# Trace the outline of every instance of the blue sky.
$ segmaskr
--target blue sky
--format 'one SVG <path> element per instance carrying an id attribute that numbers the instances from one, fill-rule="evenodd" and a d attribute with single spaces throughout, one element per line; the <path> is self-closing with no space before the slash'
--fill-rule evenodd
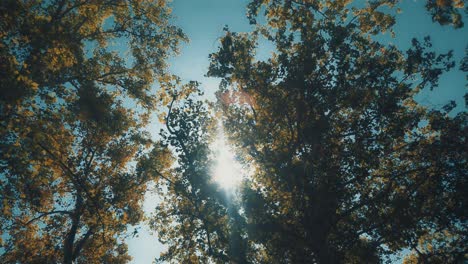
<path id="1" fill-rule="evenodd" d="M 181 54 L 169 61 L 171 66 L 171 72 L 181 77 L 184 81 L 195 80 L 201 82 L 207 97 L 213 99 L 213 95 L 217 88 L 219 83 L 218 79 L 203 77 L 206 73 L 209 64 L 208 55 L 216 50 L 219 38 L 223 35 L 223 29 L 224 25 L 229 25 L 230 29 L 234 31 L 248 31 L 250 27 L 245 15 L 248 1 L 244 0 L 174 0 L 171 4 L 173 11 L 174 19 L 174 23 L 183 29 L 190 39 L 190 42 L 185 44 L 181 49 Z M 139 238 L 128 239 L 129 251 L 133 258 L 132 263 L 143 264 L 152 262 L 164 248 L 157 240 L 156 234 L 150 234 L 148 228 L 143 226 L 140 232 Z M 149 213 L 154 209 L 157 197 L 148 192 L 147 198 L 144 204 L 145 211 Z M 157 124 L 153 124 L 151 133 L 157 133 Z"/>
<path id="2" fill-rule="evenodd" d="M 209 63 L 208 55 L 217 49 L 218 41 L 223 34 L 223 26 L 227 24 L 232 31 L 249 31 L 251 28 L 245 15 L 248 0 L 174 0 L 171 4 L 173 9 L 174 23 L 183 29 L 190 39 L 189 43 L 183 45 L 180 56 L 170 59 L 172 73 L 179 75 L 184 81 L 193 80 L 200 81 L 208 99 L 212 99 L 219 83 L 218 79 L 205 77 Z M 397 16 L 397 24 L 395 28 L 396 38 L 384 38 L 403 49 L 408 48 L 413 37 L 421 39 L 428 34 L 432 37 L 434 49 L 440 52 L 445 52 L 452 48 L 458 64 L 464 54 L 465 47 L 468 43 L 468 26 L 461 29 L 456 30 L 449 26 L 442 26 L 432 22 L 430 16 L 425 12 L 423 0 L 407 0 L 401 5 L 402 13 Z M 440 108 L 449 100 L 455 100 L 458 104 L 456 111 L 465 109 L 463 96 L 466 92 L 466 81 L 464 73 L 458 70 L 454 70 L 443 76 L 438 89 L 421 94 L 417 99 L 423 104 L 431 107 Z M 151 263 L 163 249 L 162 245 L 158 243 L 156 234 L 150 234 L 148 229 L 143 226 L 139 237 L 128 240 L 130 253 L 133 257 L 133 263 Z M 158 198 L 148 193 L 144 206 L 146 212 L 152 212 Z M 157 125 L 153 124 L 151 133 L 157 133 Z M 395 263 L 402 262 L 395 258 Z M 465 23 L 468 23 L 465 15 Z"/>

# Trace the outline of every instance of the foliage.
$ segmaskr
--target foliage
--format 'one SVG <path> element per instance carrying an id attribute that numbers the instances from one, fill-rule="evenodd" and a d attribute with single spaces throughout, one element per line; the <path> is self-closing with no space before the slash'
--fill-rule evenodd
<path id="1" fill-rule="evenodd" d="M 219 263 L 225 263 L 230 261 L 245 262 L 238 243 L 233 243 L 233 239 L 241 240 L 235 224 L 239 216 L 233 201 L 213 182 L 211 174 L 214 161 L 210 146 L 216 131 L 215 117 L 208 104 L 198 98 L 202 94 L 195 81 L 182 86 L 179 79 L 175 78 L 161 93 L 168 108 L 167 112 L 161 113 L 162 120 L 166 127 L 161 132 L 163 143 L 168 145 L 173 151 L 176 156 L 177 164 L 165 173 L 154 171 L 149 172 L 160 176 L 159 187 L 159 196 L 163 198 L 150 222 L 151 227 L 156 230 L 160 241 L 168 246 L 167 250 L 157 260 L 166 263 L 208 263 L 212 261 Z"/>
<path id="2" fill-rule="evenodd" d="M 156 163 L 151 166 L 161 169 L 170 164 L 168 151 L 156 142 L 150 154 L 146 154 L 152 143 L 148 134 L 142 132 L 151 111 L 156 107 L 157 99 L 152 90 L 153 81 L 166 77 L 166 58 L 177 50 L 178 43 L 186 38 L 179 29 L 168 23 L 170 11 L 165 1 L 130 0 L 106 1 L 82 0 L 23 1 L 8 0 L 0 3 L 0 198 L 0 227 L 1 231 L 0 258 L 2 263 L 71 263 L 76 260 L 82 263 L 125 263 L 130 259 L 122 236 L 129 225 L 137 223 L 142 219 L 141 200 L 146 190 L 146 184 L 155 178 L 146 172 L 146 160 L 151 153 Z M 128 48 L 128 54 L 122 54 Z"/>
<path id="3" fill-rule="evenodd" d="M 459 9 L 464 9 L 465 14 L 468 14 L 468 5 L 466 8 L 463 0 L 427 0 L 426 8 L 432 16 L 432 20 L 437 22 L 442 25 L 451 25 L 455 28 L 461 28 L 464 24 Z"/>
<path id="4" fill-rule="evenodd" d="M 249 19 L 254 25 L 260 11 L 264 13 L 266 22 L 251 33 L 235 33 L 227 30 L 218 51 L 210 56 L 211 63 L 208 75 L 223 78 L 218 98 L 224 117 L 224 126 L 244 160 L 251 163 L 256 170 L 242 192 L 242 208 L 245 212 L 244 243 L 252 248 L 245 251 L 256 255 L 255 263 L 379 263 L 386 255 L 410 248 L 420 258 L 429 261 L 433 258 L 460 261 L 466 260 L 467 182 L 466 146 L 467 112 L 452 113 L 453 101 L 441 110 L 427 108 L 417 103 L 413 97 L 422 91 L 437 88 L 440 75 L 455 66 L 451 53 L 437 54 L 431 50 L 430 38 L 413 40 L 411 48 L 405 52 L 390 44 L 378 42 L 376 35 L 390 30 L 395 21 L 385 10 L 393 7 L 396 1 L 372 1 L 362 7 L 350 6 L 350 1 L 253 0 L 249 6 Z M 258 60 L 255 55 L 260 37 L 275 45 L 275 50 L 268 60 Z"/>
<path id="5" fill-rule="evenodd" d="M 454 112 L 455 102 L 451 101 L 439 110 L 422 106 L 414 99 L 420 92 L 436 89 L 441 75 L 455 66 L 451 52 L 440 54 L 433 52 L 430 38 L 414 40 L 410 49 L 403 51 L 394 45 L 378 41 L 381 34 L 388 32 L 393 36 L 395 0 L 376 0 L 359 3 L 348 0 L 251 0 L 246 15 L 255 28 L 251 33 L 226 32 L 217 51 L 210 55 L 209 76 L 222 78 L 216 105 L 201 100 L 202 93 L 197 82 L 182 84 L 180 79 L 166 72 L 166 60 L 186 38 L 180 30 L 169 23 L 170 11 L 164 0 L 39 0 L 23 1 L 7 0 L 0 3 L 0 263 L 125 263 L 130 260 L 124 240 L 127 227 L 143 220 L 141 204 L 149 182 L 154 182 L 161 201 L 149 222 L 168 248 L 157 261 L 176 263 L 377 263 L 404 249 L 411 250 L 404 263 L 463 263 L 467 257 L 467 116 L 466 112 Z M 252 173 L 235 192 L 226 192 L 213 182 L 211 175 L 216 153 L 209 149 L 218 128 L 217 118 L 221 120 L 240 159 L 251 167 Z M 428 1 L 426 7 L 435 21 L 458 28 L 464 26 L 459 11 L 464 5 L 463 1 Z M 154 142 L 144 130 L 152 113 L 160 106 L 168 110 L 158 112 L 163 126 L 160 141 Z M 259 60 L 256 55 L 262 41 L 267 41 L 275 47 L 269 59 Z M 154 93 L 153 82 L 160 83 L 159 93 Z M 466 57 L 459 68 L 467 70 Z"/>

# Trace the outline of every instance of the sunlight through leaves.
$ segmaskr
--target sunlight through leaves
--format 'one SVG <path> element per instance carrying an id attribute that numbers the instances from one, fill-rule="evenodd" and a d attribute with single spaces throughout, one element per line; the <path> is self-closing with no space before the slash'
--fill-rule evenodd
<path id="1" fill-rule="evenodd" d="M 236 159 L 234 154 L 225 137 L 222 127 L 220 127 L 218 131 L 219 131 L 217 136 L 211 147 L 213 152 L 214 165 L 212 169 L 212 174 L 213 180 L 219 184 L 223 188 L 227 190 L 234 189 L 239 185 L 243 178 L 243 171 L 242 167 Z"/>

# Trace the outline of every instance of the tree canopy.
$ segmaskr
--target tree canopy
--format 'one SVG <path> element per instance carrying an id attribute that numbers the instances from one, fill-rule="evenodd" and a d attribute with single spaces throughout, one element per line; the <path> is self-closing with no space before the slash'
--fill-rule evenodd
<path id="1" fill-rule="evenodd" d="M 151 147 L 151 155 L 159 157 L 152 166 L 163 168 L 168 163 L 168 151 L 142 130 L 158 101 L 152 85 L 167 78 L 166 59 L 177 51 L 179 42 L 186 39 L 181 30 L 169 24 L 170 12 L 165 1 L 127 0 L 111 1 L 65 0 L 43 1 L 17 1 L 13 0 L 0 3 L 0 86 L 0 226 L 1 232 L 0 263 L 126 263 L 130 259 L 123 239 L 128 225 L 138 223 L 142 218 L 141 201 L 146 191 L 146 184 L 153 179 L 145 171 L 145 155 Z M 122 47 L 114 47 L 117 40 Z"/>
<path id="2" fill-rule="evenodd" d="M 382 34 L 398 35 L 393 29 L 398 0 L 377 0 L 359 3 L 348 0 L 251 0 L 247 7 L 247 17 L 253 28 L 251 32 L 234 32 L 225 27 L 218 49 L 209 56 L 208 76 L 222 79 L 215 102 L 205 101 L 199 82 L 186 82 L 167 71 L 166 60 L 186 38 L 182 31 L 170 24 L 170 10 L 165 1 L 127 0 L 111 1 L 57 0 L 53 1 L 7 1 L 0 4 L 1 59 L 0 84 L 0 258 L 2 263 L 125 263 L 131 261 L 124 239 L 128 227 L 144 220 L 141 203 L 149 183 L 154 183 L 160 201 L 148 223 L 167 248 L 156 261 L 166 263 L 378 263 L 391 262 L 390 256 L 404 250 L 408 251 L 403 263 L 464 263 L 467 259 L 467 111 L 455 111 L 456 101 L 448 101 L 441 109 L 422 105 L 416 98 L 419 94 L 438 89 L 440 76 L 455 68 L 467 72 L 467 58 L 460 62 L 454 60 L 452 51 L 441 53 L 433 51 L 431 38 L 413 39 L 407 51 L 381 39 Z M 226 191 L 212 180 L 217 152 L 210 147 L 220 129 L 224 130 L 240 162 L 250 170 L 236 190 Z M 426 8 L 433 21 L 456 28 L 463 27 L 462 15 L 463 1 L 428 1 Z M 159 141 L 154 141 L 145 129 L 154 113 L 158 113 L 162 127 Z M 260 59 L 258 55 L 262 41 L 273 46 L 269 58 Z"/>
<path id="3" fill-rule="evenodd" d="M 414 100 L 415 95 L 426 89 L 436 89 L 442 73 L 453 68 L 452 53 L 438 54 L 432 51 L 430 38 L 413 40 L 411 49 L 403 52 L 395 46 L 378 40 L 377 35 L 390 30 L 395 22 L 393 16 L 384 10 L 394 7 L 395 1 L 373 1 L 362 7 L 351 6 L 349 1 L 257 1 L 250 2 L 248 16 L 254 25 L 260 12 L 264 12 L 266 23 L 250 34 L 226 31 L 218 51 L 212 55 L 209 76 L 223 77 L 218 99 L 224 115 L 224 125 L 241 156 L 254 162 L 256 171 L 247 184 L 242 201 L 249 240 L 263 248 L 265 253 L 263 262 L 378 263 L 387 255 L 406 249 L 414 250 L 410 261 L 438 263 L 447 262 L 462 263 L 466 258 L 466 193 L 467 183 L 466 112 L 461 112 L 452 117 L 448 115 L 455 105 L 451 101 L 441 110 L 424 107 Z M 274 44 L 275 50 L 269 60 L 257 60 L 255 55 L 258 39 L 264 37 Z"/>

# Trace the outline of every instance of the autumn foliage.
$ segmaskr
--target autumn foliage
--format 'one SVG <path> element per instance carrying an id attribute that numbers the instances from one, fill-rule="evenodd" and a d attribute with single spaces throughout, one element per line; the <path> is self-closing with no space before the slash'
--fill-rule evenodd
<path id="1" fill-rule="evenodd" d="M 343 0 L 251 0 L 247 7 L 247 17 L 253 28 L 251 32 L 231 32 L 227 26 L 215 52 L 209 55 L 210 64 L 206 75 L 221 79 L 216 102 L 205 102 L 200 84 L 195 81 L 186 83 L 168 72 L 166 61 L 186 38 L 180 29 L 170 24 L 170 10 L 165 0 L 76 0 L 22 1 L 8 0 L 0 4 L 0 263 L 128 263 L 130 259 L 125 241 L 129 227 L 145 220 L 141 204 L 149 185 L 153 185 L 161 200 L 147 222 L 167 248 L 156 261 L 171 263 L 382 263 L 398 252 L 407 251 L 404 263 L 464 263 L 467 259 L 467 111 L 454 111 L 456 104 L 452 100 L 439 109 L 421 105 L 416 98 L 418 94 L 436 89 L 443 74 L 457 67 L 466 72 L 466 59 L 460 63 L 454 60 L 452 52 L 439 54 L 433 50 L 430 37 L 413 40 L 409 49 L 404 50 L 379 38 L 385 31 L 398 38 L 393 29 L 398 1 L 380 0 L 359 3 Z M 222 190 L 212 179 L 212 168 L 216 157 L 210 147 L 221 124 L 240 162 L 251 171 L 235 191 Z M 428 1 L 425 9 L 436 23 L 463 28 L 463 1 Z M 262 41 L 272 44 L 271 57 L 259 60 L 257 53 Z M 159 122 L 162 128 L 157 141 L 145 129 L 150 121 Z"/>
<path id="2" fill-rule="evenodd" d="M 0 102 L 0 227 L 1 231 L 0 258 L 2 263 L 126 263 L 130 258 L 123 240 L 127 227 L 142 220 L 141 201 L 147 189 L 146 184 L 154 178 L 143 170 L 145 156 L 153 142 L 142 129 L 148 123 L 148 115 L 156 108 L 157 100 L 152 84 L 166 75 L 166 58 L 177 51 L 178 43 L 186 38 L 179 29 L 168 24 L 169 10 L 164 1 L 74 1 L 58 0 L 54 1 L 3 1 L 0 5 L 0 58 L 1 64 L 0 83 L 1 87 Z M 154 167 L 163 167 L 168 153 L 156 143 L 150 154 L 159 157 Z M 118 40 L 130 56 L 111 46 Z"/>

